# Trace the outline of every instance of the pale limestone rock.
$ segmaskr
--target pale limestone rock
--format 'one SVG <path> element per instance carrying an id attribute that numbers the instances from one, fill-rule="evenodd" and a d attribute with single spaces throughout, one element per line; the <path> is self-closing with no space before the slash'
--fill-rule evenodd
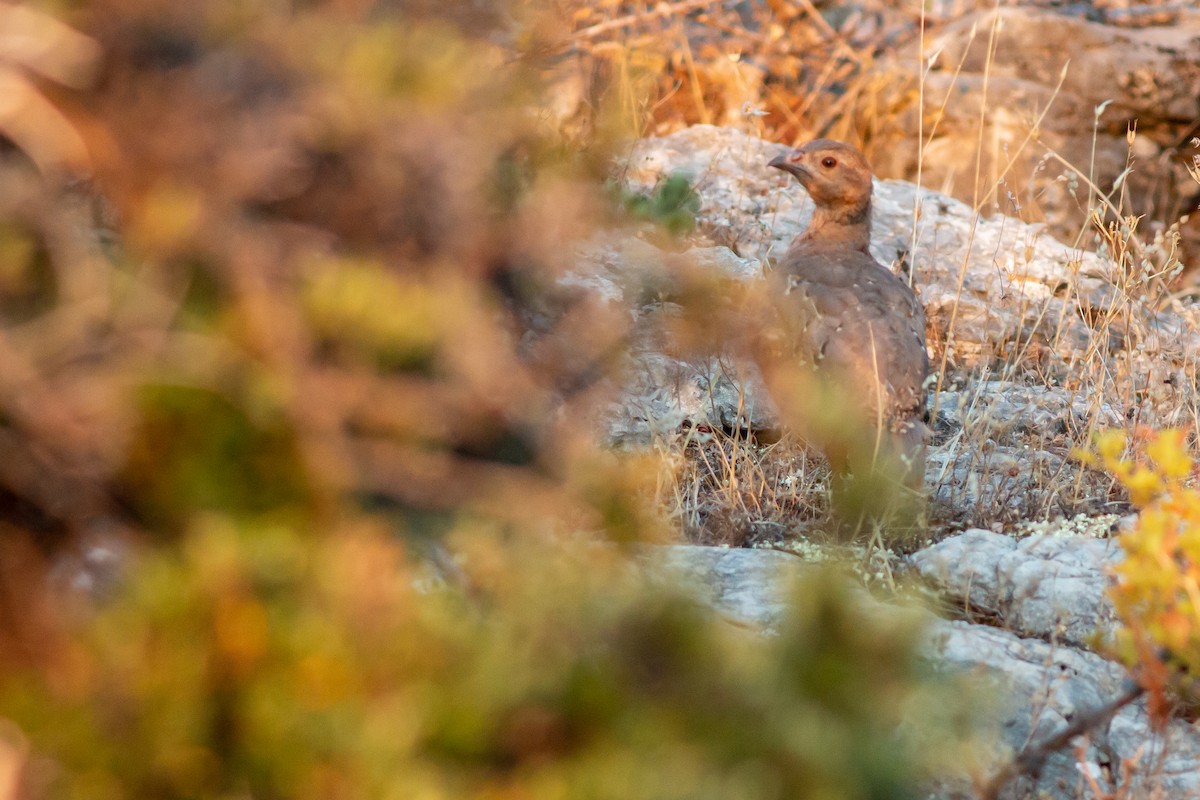
<path id="1" fill-rule="evenodd" d="M 937 543 L 909 557 L 919 575 L 955 606 L 988 617 L 1004 620 L 1005 626 L 1022 635 L 1039 637 L 1080 647 L 1092 644 L 1095 636 L 1108 637 L 1115 626 L 1115 610 L 1105 593 L 1112 581 L 1107 570 L 1122 559 L 1122 551 L 1114 540 L 1083 537 L 1033 536 L 1018 540 L 986 530 L 973 529 Z"/>
<path id="2" fill-rule="evenodd" d="M 921 647 L 932 668 L 965 678 L 982 699 L 978 710 L 982 734 L 996 737 L 978 774 L 940 775 L 933 797 L 972 797 L 971 781 L 991 776 L 1031 740 L 1039 741 L 1056 733 L 1076 717 L 1103 706 L 1123 692 L 1126 672 L 1118 665 L 1081 648 L 1067 645 L 1056 614 L 1028 615 L 1029 627 L 1046 627 L 1039 638 L 1024 638 L 1007 629 L 929 617 Z M 1002 796 L 1012 798 L 1037 796 L 1060 800 L 1087 797 L 1080 770 L 1085 769 L 1108 792 L 1130 780 L 1133 797 L 1194 797 L 1200 790 L 1200 733 L 1184 721 L 1171 721 L 1161 734 L 1152 730 L 1142 699 L 1123 709 L 1109 722 L 1092 731 L 1081 763 L 1072 749 L 1051 756 L 1038 782 L 1018 781 Z M 697 596 L 737 624 L 753 626 L 767 633 L 787 624 L 787 589 L 807 569 L 800 559 L 769 550 L 738 550 L 685 546 L 647 549 L 643 558 L 652 572 L 691 587 Z M 1104 542 L 1076 538 L 1021 544 L 1001 536 L 972 532 L 954 550 L 934 554 L 950 562 L 969 545 L 1008 563 L 1007 576 L 976 574 L 975 579 L 988 588 L 970 587 L 972 602 L 986 603 L 1006 591 L 1000 585 L 1010 578 L 1013 586 L 1090 584 L 1105 559 Z M 859 597 L 865 608 L 880 614 L 914 613 L 871 600 L 864 591 Z M 1076 616 L 1083 623 L 1086 610 L 1078 607 Z M 1055 606 L 1049 595 L 1041 600 Z"/>

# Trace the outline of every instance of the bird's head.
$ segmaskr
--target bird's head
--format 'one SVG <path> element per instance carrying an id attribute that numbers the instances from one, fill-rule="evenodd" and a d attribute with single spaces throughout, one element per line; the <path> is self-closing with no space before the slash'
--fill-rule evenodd
<path id="1" fill-rule="evenodd" d="M 870 166 L 865 157 L 858 149 L 848 144 L 828 139 L 818 139 L 792 151 L 780 155 L 769 162 L 769 166 L 791 173 L 799 180 L 819 207 L 853 209 L 869 202 L 872 187 Z"/>

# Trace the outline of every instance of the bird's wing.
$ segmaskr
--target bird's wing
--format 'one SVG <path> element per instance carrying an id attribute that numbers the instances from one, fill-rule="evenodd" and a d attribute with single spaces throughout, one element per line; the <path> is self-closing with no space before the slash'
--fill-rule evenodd
<path id="1" fill-rule="evenodd" d="M 882 406 L 888 416 L 912 416 L 922 414 L 925 404 L 924 379 L 928 372 L 928 359 L 925 347 L 925 319 L 923 309 L 910 288 L 867 254 L 843 251 L 834 255 L 822 253 L 785 262 L 781 271 L 786 315 L 803 323 L 794 339 L 795 356 L 821 369 L 833 373 L 873 411 Z"/>

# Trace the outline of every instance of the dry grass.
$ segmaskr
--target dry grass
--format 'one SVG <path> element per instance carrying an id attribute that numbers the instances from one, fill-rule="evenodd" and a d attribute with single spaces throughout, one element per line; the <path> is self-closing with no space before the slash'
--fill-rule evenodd
<path id="1" fill-rule="evenodd" d="M 688 538 L 698 543 L 743 546 L 775 543 L 799 532 L 813 533 L 828 516 L 829 469 L 825 462 L 804 446 L 788 437 L 767 445 L 739 433 L 732 434 L 706 429 L 690 429 L 676 440 L 659 442 L 658 449 L 670 474 L 660 498 Z"/>
<path id="2" fill-rule="evenodd" d="M 437 22 L 375 25 L 368 4 L 339 4 L 306 20 L 286 9 L 178 6 L 178 18 L 161 19 L 155 2 L 102 4 L 76 21 L 105 54 L 95 83 L 44 90 L 67 110 L 52 158 L 34 152 L 38 170 L 0 147 L 0 241 L 9 293 L 0 339 L 0 528 L 6 588 L 0 652 L 39 661 L 110 710 L 112 682 L 85 666 L 48 602 L 38 572 L 46 566 L 27 539 L 124 535 L 182 551 L 201 590 L 162 571 L 140 608 L 153 625 L 112 627 L 119 653 L 184 636 L 188 647 L 167 647 L 183 666 L 157 670 L 164 677 L 192 681 L 196 665 L 214 665 L 218 680 L 182 685 L 190 698 L 217 688 L 216 708 L 253 659 L 274 668 L 265 637 L 286 633 L 258 603 L 279 600 L 290 617 L 304 595 L 279 577 L 299 563 L 274 548 L 284 530 L 321 573 L 295 569 L 293 579 L 318 587 L 316 626 L 340 655 L 344 631 L 370 642 L 404 642 L 376 625 L 412 623 L 414 582 L 394 574 L 404 554 L 391 537 L 446 541 L 465 557 L 468 593 L 558 612 L 554 599 L 506 568 L 506 558 L 566 587 L 571 577 L 524 554 L 546 555 L 545 541 L 567 529 L 619 541 L 651 540 L 661 513 L 697 542 L 793 548 L 803 540 L 831 540 L 829 469 L 796 441 L 760 442 L 736 432 L 689 429 L 661 441 L 637 466 L 594 448 L 592 391 L 630 337 L 627 318 L 586 297 L 555 297 L 571 247 L 602 213 L 595 179 L 615 133 L 659 132 L 697 121 L 735 124 L 784 142 L 825 134 L 866 141 L 886 130 L 897 114 L 872 72 L 878 57 L 924 21 L 885 2 L 851 11 L 778 0 L 755 6 L 683 0 L 653 7 L 640 3 L 563 4 L 564 30 L 526 32 L 587 77 L 582 104 L 553 122 L 513 107 L 541 89 L 495 67 L 508 57 L 509 8 L 497 5 L 479 39 Z M 1027 443 L 1059 456 L 1030 489 L 1017 486 L 1026 461 L 1004 462 L 986 430 L 997 398 L 979 394 L 960 424 L 939 427 L 933 455 L 977 461 L 974 481 L 1000 487 L 972 502 L 954 495 L 913 524 L 865 524 L 853 555 L 869 578 L 889 585 L 893 551 L 966 524 L 995 524 L 1108 502 L 1110 487 L 1070 464 L 1069 449 L 1089 439 L 1097 416 Z M 1171 263 L 1148 259 L 1122 195 L 1096 199 L 1114 267 L 1112 305 L 1082 310 L 1101 340 L 1145 341 L 1146 307 L 1161 302 Z M 1132 408 L 1155 390 L 1128 346 L 1123 361 L 1100 347 L 1069 365 L 1070 390 L 1096 404 L 1111 400 Z M 1057 381 L 1030 339 L 973 366 L 942 358 L 939 381 L 973 386 L 986 373 L 1029 383 Z M 42 168 L 73 161 L 72 132 L 92 156 L 94 199 Z M 159 761 L 80 727 L 86 759 L 129 754 L 134 774 Z M 1129 421 L 1195 423 L 1196 401 L 1188 391 Z M 94 242 L 90 201 L 114 219 L 111 241 Z M 496 696 L 512 698 L 512 670 L 484 661 L 480 673 L 500 677 Z M 253 556 L 243 578 L 230 544 L 243 528 Z M 387 674 L 410 658 L 367 646 Z M 228 635 L 234 616 L 264 637 L 259 643 Z M 213 753 L 241 762 L 218 724 Z M 0 125 L 18 148 L 36 149 L 6 117 Z M 319 652 L 285 635 L 288 657 Z M 890 667 L 894 659 L 851 656 L 845 662 Z M 559 618 L 545 639 L 571 643 Z M 486 767 L 512 762 L 512 751 L 499 750 Z M 487 622 L 455 606 L 454 621 Z M 546 751 L 532 747 L 528 763 L 545 764 Z M 457 643 L 488 640 L 465 628 Z M 0 62 L 22 49 L 0 42 Z M 630 663 L 663 663 L 647 650 Z M 530 627 L 514 628 L 526 654 Z M 371 662 L 352 656 L 345 676 Z M 287 785 L 315 785 L 306 773 Z"/>
<path id="3" fill-rule="evenodd" d="M 540 129 L 552 124 L 558 144 L 606 159 L 612 134 L 659 134 L 701 121 L 730 125 L 785 143 L 825 135 L 850 139 L 870 148 L 885 145 L 899 128 L 900 109 L 880 60 L 900 53 L 913 60 L 918 75 L 928 75 L 934 55 L 925 50 L 927 37 L 950 17 L 927 19 L 923 8 L 888 0 L 816 7 L 807 0 L 773 0 L 756 5 L 690 0 L 653 5 L 624 0 L 587 4 L 565 0 L 558 6 L 557 23 L 530 33 L 537 56 L 555 64 Z M 1062 155 L 1047 150 L 1044 158 L 1089 187 L 1092 225 L 1080 235 L 1080 245 L 1095 236 L 1111 262 L 1111 302 L 1100 306 L 1077 302 L 1074 310 L 1092 329 L 1097 347 L 1052 370 L 1044 357 L 1057 343 L 1029 336 L 973 363 L 956 363 L 945 343 L 946 328 L 931 331 L 939 393 L 955 382 L 970 387 L 986 376 L 1029 385 L 1058 386 L 1097 409 L 1105 402 L 1131 412 L 1127 424 L 1195 426 L 1200 415 L 1194 389 L 1194 361 L 1161 373 L 1148 372 L 1137 345 L 1154 337 L 1149 311 L 1182 300 L 1169 292 L 1179 265 L 1172 230 L 1145 236 L 1122 181 L 1109 192 L 1097 184 L 1090 165 L 1068 164 Z M 829 509 L 828 477 L 821 462 L 810 458 L 797 443 L 759 444 L 736 433 L 688 431 L 657 445 L 665 464 L 657 496 L 671 519 L 695 540 L 743 544 L 767 541 L 777 535 L 818 531 Z M 932 461 L 963 466 L 976 484 L 994 487 L 983 495 L 948 468 L 932 481 L 931 490 L 949 489 L 929 513 L 937 535 L 971 524 L 1005 528 L 1019 520 L 1113 508 L 1121 499 L 1106 480 L 1080 471 L 1070 460 L 1071 450 L 1087 442 L 1104 416 L 1095 412 L 1057 432 L 1035 432 L 998 448 L 986 424 L 998 399 L 980 394 L 959 424 L 936 419 Z M 503 252 L 520 235 L 550 230 L 538 215 L 563 206 L 564 189 L 545 180 L 522 212 L 518 233 L 439 242 L 436 257 L 478 259 L 473 278 L 501 265 L 538 261 L 553 264 L 571 230 Z M 149 192 L 118 164 L 101 161 L 102 175 L 128 221 L 129 244 L 165 261 L 179 258 L 153 240 L 137 241 L 138 231 L 165 221 L 147 213 L 143 225 L 136 224 L 142 206 L 165 217 L 189 215 L 184 200 L 167 191 Z M 179 161 L 200 176 L 213 173 L 205 159 L 185 160 L 177 151 L 180 138 L 166 133 L 149 146 L 139 117 L 115 105 L 88 110 L 88 114 L 112 117 L 115 134 L 138 157 L 129 161 L 159 168 L 148 156 Z M 370 425 L 355 425 L 348 451 L 381 474 L 367 482 L 369 491 L 398 493 L 417 479 L 404 468 L 413 455 L 406 450 L 359 452 L 358 430 L 387 427 L 373 418 Z M 507 373 L 524 374 L 533 384 L 589 346 L 603 351 L 592 332 L 613 322 L 576 309 L 575 331 L 539 365 L 519 364 Z M 130 277 L 154 302 L 153 319 L 136 322 L 168 330 L 185 300 L 179 285 L 154 286 L 152 274 Z M 360 207 L 404 207 L 403 203 L 358 192 L 367 201 L 341 209 L 336 232 L 350 242 L 373 233 Z M 247 325 L 262 351 L 303 364 L 309 353 L 279 333 L 288 325 Z M 476 451 L 490 447 L 491 442 L 462 444 L 495 420 L 477 411 L 484 421 L 461 422 L 472 415 L 456 414 L 465 431 L 452 433 L 454 467 L 467 470 Z M 501 148 L 492 135 L 466 151 L 491 153 L 501 162 L 532 148 L 531 161 L 550 157 L 529 144 L 534 132 L 523 129 Z M 261 210 L 262 179 L 214 182 L 213 193 Z M 985 179 L 981 167 L 985 142 L 978 140 L 974 196 L 979 206 L 1009 192 L 1003 168 L 999 180 Z M 404 242 L 388 250 L 382 264 L 419 255 L 411 270 L 422 279 L 442 266 Z M 344 430 L 335 427 L 301 443 L 307 461 L 340 464 L 325 452 Z M 311 207 L 280 207 L 276 212 L 304 226 L 329 209 L 324 198 L 314 197 Z M 431 209 L 421 204 L 399 216 L 413 231 L 438 228 Z M 236 297 L 258 297 L 248 275 L 258 262 L 231 272 Z M 458 193 L 432 180 L 427 194 L 470 205 L 471 193 Z M 921 123 L 916 150 L 922 153 L 936 134 L 939 114 Z M 1008 158 L 1041 146 L 1033 118 L 1028 136 Z M 429 152 L 415 146 L 411 180 L 418 184 Z M 239 265 L 250 248 L 232 246 L 213 257 Z M 203 229 L 195 238 L 211 250 L 229 238 Z M 301 398 L 333 397 L 340 388 L 321 384 Z M 246 318 L 288 311 L 257 306 L 247 299 Z M 207 129 L 184 117 L 171 123 L 191 135 Z M 1033 465 L 1020 458 L 1025 448 L 1052 456 Z M 534 427 L 541 415 L 525 410 L 532 422 L 516 414 L 515 428 Z M 151 103 L 143 113 L 163 130 L 161 111 Z M 403 502 L 439 495 L 418 485 Z M 114 463 L 113 445 L 103 440 L 92 447 Z M 730 246 L 739 250 L 738 229 L 720 232 Z M 326 489 L 336 494 L 352 482 L 343 475 Z M 91 272 L 64 271 L 64 283 L 82 280 Z M 281 125 L 265 127 L 272 135 L 300 135 Z M 604 355 L 585 352 L 583 372 Z M 504 337 L 487 329 L 478 339 L 499 342 Z M 463 219 L 488 218 L 473 205 Z M 49 398 L 68 398 L 81 393 L 46 391 Z M 465 394 L 464 408 L 489 391 Z M 553 284 L 553 267 L 534 277 Z M 574 217 L 595 217 L 581 202 Z M 263 152 L 274 152 L 275 141 L 264 135 Z M 347 401 L 346 416 L 367 414 Z M 325 240 L 295 246 L 319 251 Z M 483 312 L 462 314 L 467 319 L 492 319 Z M 924 80 L 912 85 L 912 92 L 926 95 Z M 100 265 L 117 276 L 125 266 Z M 12 364 L 29 360 L 0 352 Z M 443 148 L 453 138 L 430 136 Z M 239 176 L 239 164 L 226 167 L 226 173 Z M 106 471 L 95 483 L 102 487 L 111 477 Z M 981 104 L 981 121 L 993 111 Z M 480 307 L 492 299 L 481 291 Z M 978 32 L 992 41 L 995 30 Z M 290 266 L 291 253 L 277 256 Z M 362 157 L 362 143 L 350 149 Z M 216 223 L 183 219 L 192 225 Z M 956 306 L 946 329 L 955 324 Z"/>
<path id="4" fill-rule="evenodd" d="M 1104 405 L 1123 411 L 1128 427 L 1172 425 L 1196 429 L 1198 401 L 1194 389 L 1194 362 L 1156 373 L 1142 345 L 1155 337 L 1153 313 L 1179 300 L 1169 293 L 1179 273 L 1178 227 L 1162 229 L 1148 242 L 1139 227 L 1139 216 L 1154 210 L 1131 208 L 1124 179 L 1107 192 L 1098 185 L 1093 164 L 1072 164 L 1039 141 L 1039 123 L 1053 111 L 1053 101 L 1030 124 L 1027 135 L 991 180 L 983 169 L 985 121 L 996 110 L 981 102 L 973 195 L 976 209 L 1005 198 L 1007 212 L 1022 217 L 1021 191 L 1009 185 L 1009 170 L 1025 150 L 1040 149 L 1044 165 L 1061 168 L 1061 180 L 1084 182 L 1091 200 L 1087 225 L 1074 244 L 1100 250 L 1110 265 L 1111 301 L 1102 307 L 1074 297 L 1074 310 L 1092 330 L 1094 347 L 1054 367 L 1047 357 L 1058 343 L 1028 336 L 991 355 L 957 365 L 945 341 L 946 329 L 930 330 L 937 377 L 930 462 L 941 467 L 930 474 L 930 502 L 923 539 L 974 526 L 1011 531 L 1017 523 L 1126 510 L 1124 493 L 1110 478 L 1082 467 L 1071 456 L 1110 421 L 1101 411 Z M 919 10 L 885 0 L 857 5 L 845 13 L 837 6 L 817 8 L 802 0 L 749 6 L 751 19 L 738 18 L 747 8 L 692 1 L 667 4 L 608 3 L 575 11 L 576 29 L 570 39 L 577 62 L 590 64 L 589 125 L 573 120 L 575 133 L 598 128 L 599 110 L 621 106 L 631 131 L 658 135 L 698 122 L 730 125 L 782 143 L 829 136 L 853 140 L 869 151 L 896 129 L 900 109 L 886 101 L 889 76 L 874 69 L 878 59 L 900 47 L 911 51 L 921 78 L 913 90 L 922 94 L 934 56 L 926 51 L 926 31 L 937 26 Z M 829 512 L 829 474 L 824 463 L 793 441 L 762 444 L 735 432 L 689 430 L 657 445 L 665 466 L 658 499 L 690 540 L 707 543 L 751 545 L 824 535 Z M 987 379 L 1058 389 L 1084 401 L 1089 412 L 1080 417 L 1067 413 L 1061 430 L 1024 432 L 997 443 L 991 424 L 1004 397 L 975 392 L 957 425 L 937 416 L 937 397 L 953 385 L 970 388 Z M 936 134 L 941 114 L 921 121 L 917 181 L 921 180 L 924 149 Z M 986 95 L 996 36 L 995 26 L 977 33 L 989 42 L 982 91 Z M 1028 317 L 1061 333 L 1064 319 L 1045 319 L 1048 308 L 1026 308 Z M 865 540 L 895 546 L 897 536 L 876 530 Z M 711 238 L 742 252 L 726 230 Z M 941 108 L 956 96 L 953 80 Z M 957 303 L 946 328 L 956 324 Z"/>

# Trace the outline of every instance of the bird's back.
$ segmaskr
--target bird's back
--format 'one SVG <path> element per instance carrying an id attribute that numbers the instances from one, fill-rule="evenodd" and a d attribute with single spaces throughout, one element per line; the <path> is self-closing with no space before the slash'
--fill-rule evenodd
<path id="1" fill-rule="evenodd" d="M 784 314 L 800 327 L 792 343 L 797 357 L 818 369 L 835 375 L 873 414 L 880 411 L 890 420 L 923 416 L 925 405 L 924 379 L 928 372 L 924 310 L 910 287 L 865 252 L 845 249 L 841 244 L 799 240 L 791 246 L 772 274 Z"/>

